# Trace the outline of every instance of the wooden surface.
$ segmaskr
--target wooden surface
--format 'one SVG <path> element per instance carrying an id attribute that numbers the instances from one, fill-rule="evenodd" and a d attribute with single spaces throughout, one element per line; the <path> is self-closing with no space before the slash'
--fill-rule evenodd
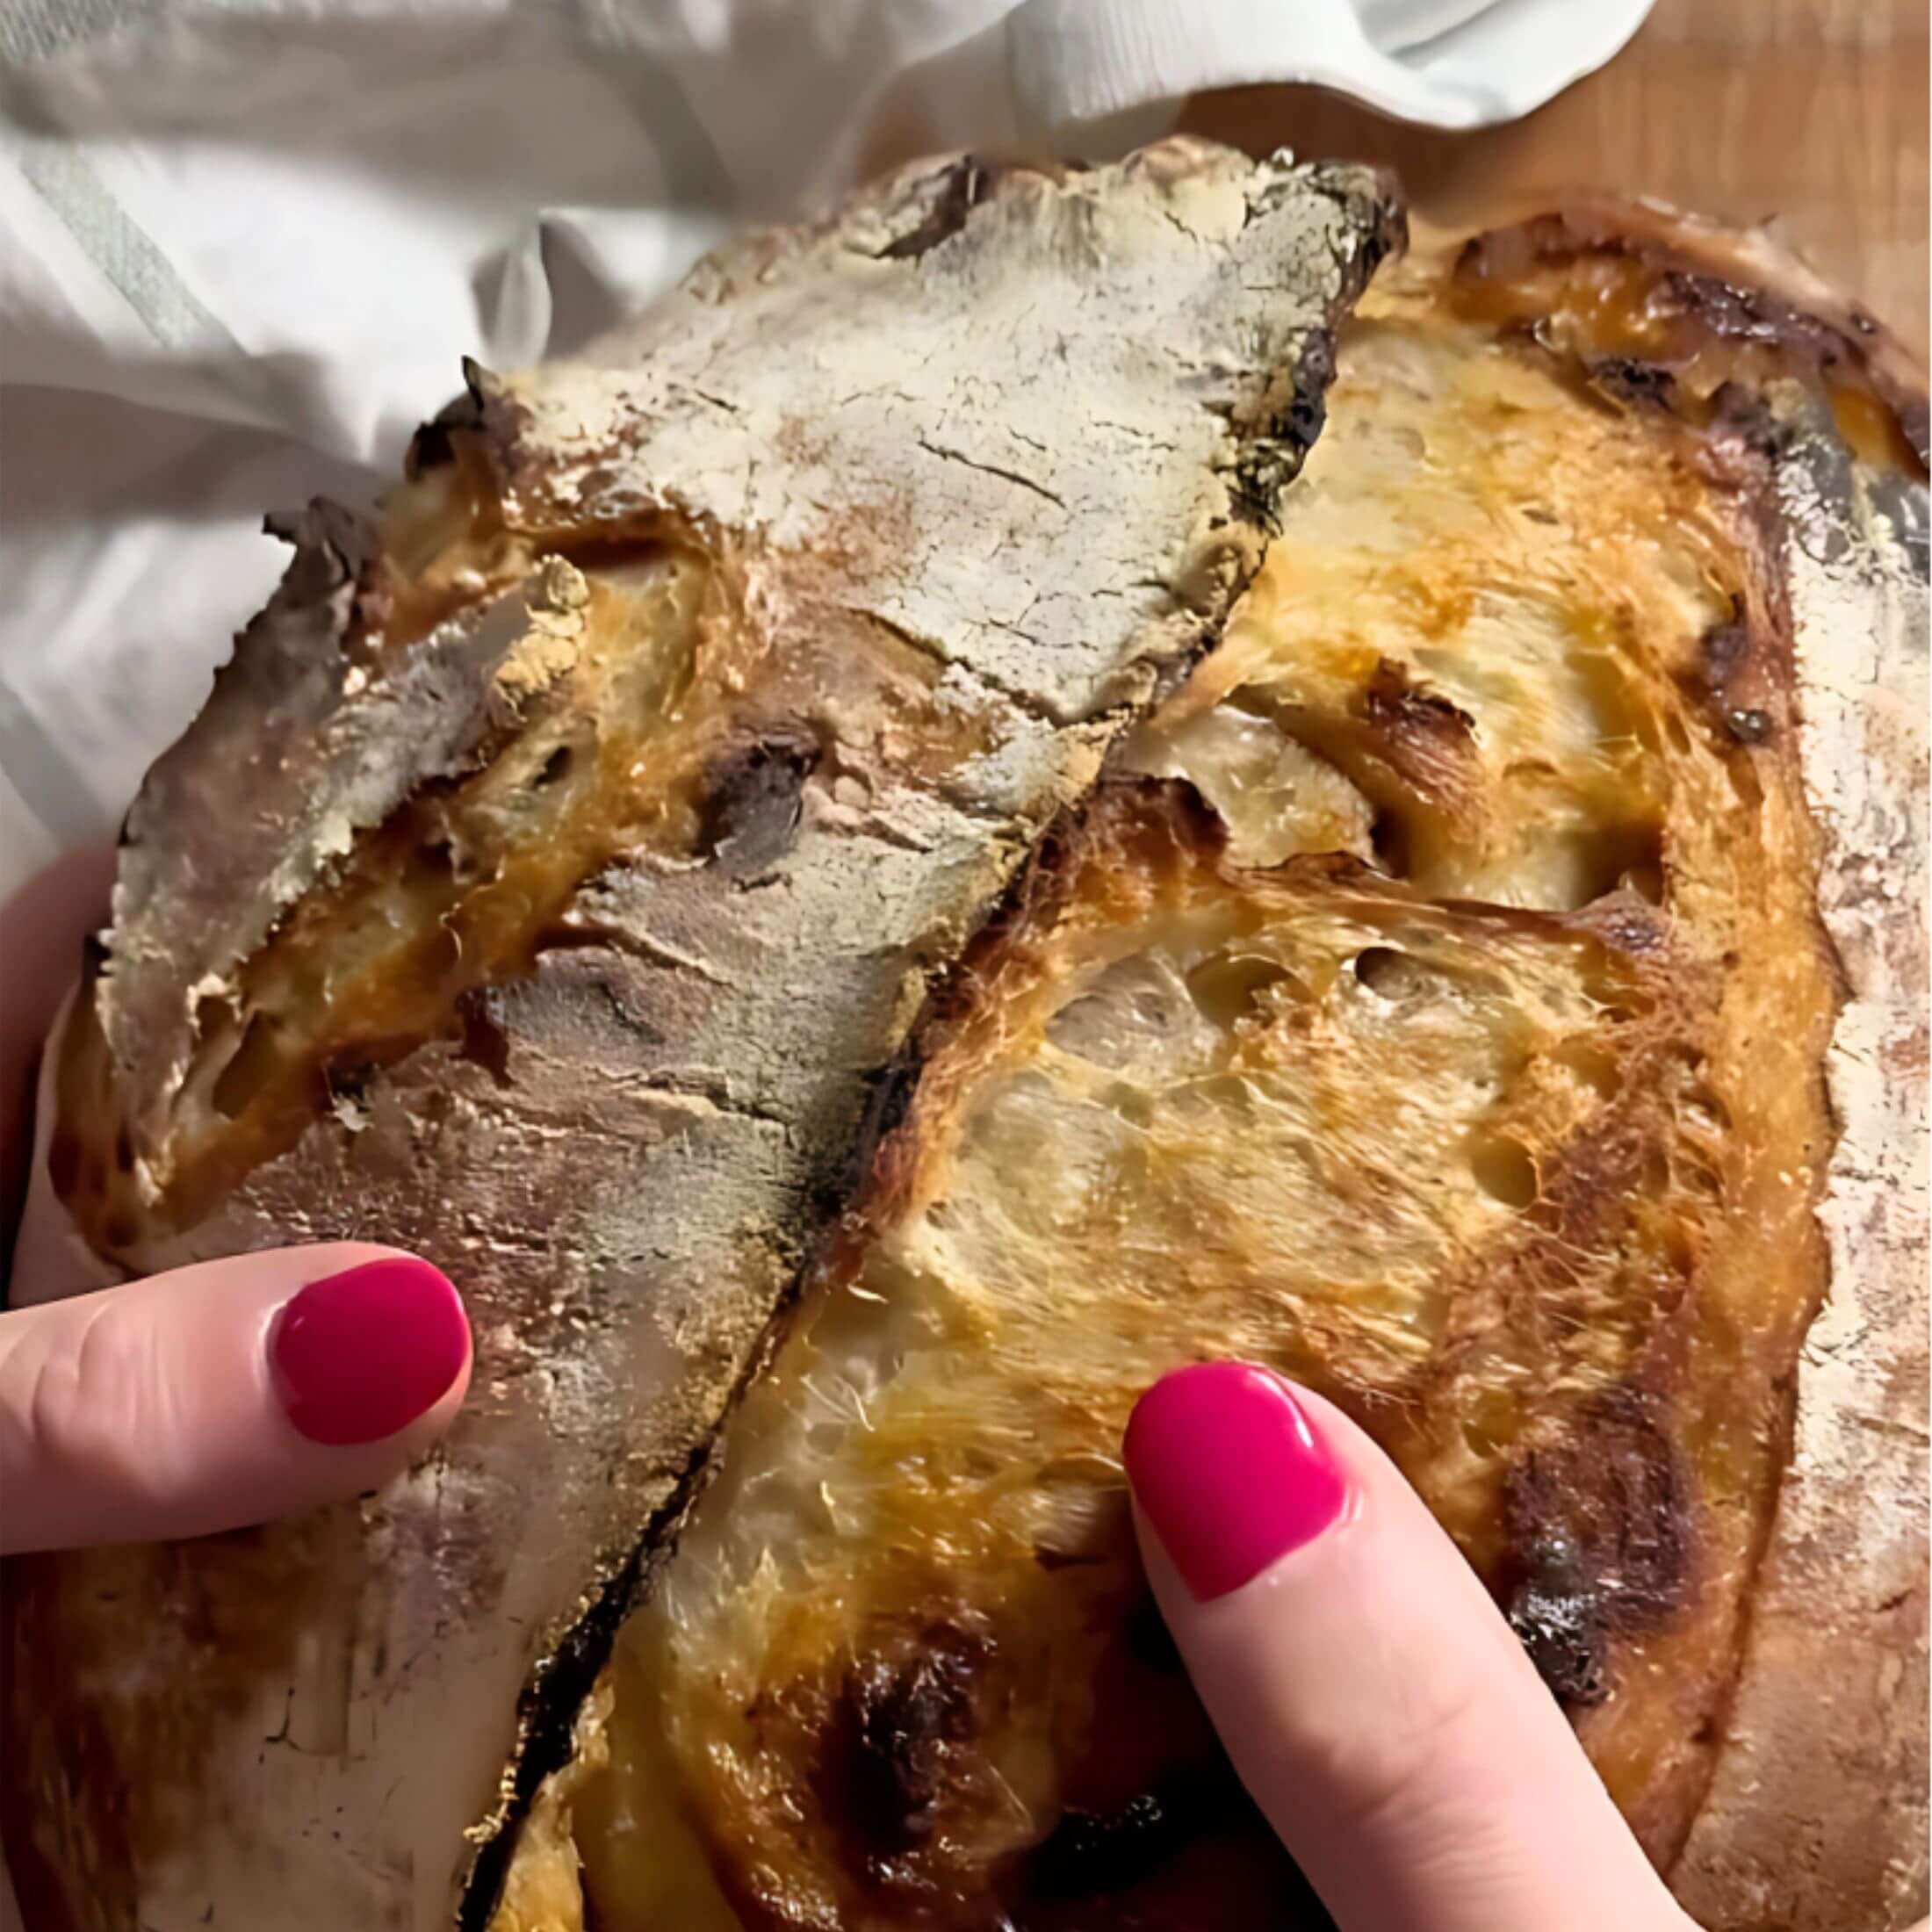
<path id="1" fill-rule="evenodd" d="M 1418 210 L 1444 223 L 1474 223 L 1580 186 L 1655 196 L 1698 213 L 1756 221 L 1774 215 L 1784 240 L 1889 323 L 1923 358 L 1928 339 L 1928 25 L 1927 0 L 1661 0 L 1634 40 L 1616 59 L 1523 121 L 1460 135 L 1396 125 L 1312 89 L 1258 86 L 1197 97 L 1184 125 L 1258 151 L 1285 144 L 1307 155 L 1352 156 L 1394 164 Z"/>

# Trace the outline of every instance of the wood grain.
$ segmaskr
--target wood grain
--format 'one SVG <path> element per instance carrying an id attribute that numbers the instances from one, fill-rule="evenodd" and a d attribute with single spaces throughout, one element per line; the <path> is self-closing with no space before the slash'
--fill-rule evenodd
<path id="1" fill-rule="evenodd" d="M 1928 25 L 1925 0 L 1662 0 L 1620 56 L 1521 122 L 1461 134 L 1395 124 L 1318 90 L 1279 84 L 1197 96 L 1183 125 L 1259 152 L 1285 144 L 1303 154 L 1367 159 L 1395 166 L 1417 209 L 1437 221 L 1466 225 L 1582 187 L 1654 196 L 1700 213 L 1755 221 L 1773 216 L 1784 241 L 1866 303 L 1923 358 L 1928 342 Z"/>

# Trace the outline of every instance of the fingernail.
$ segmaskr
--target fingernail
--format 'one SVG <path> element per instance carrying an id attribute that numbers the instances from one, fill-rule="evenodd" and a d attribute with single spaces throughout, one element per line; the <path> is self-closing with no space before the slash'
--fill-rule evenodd
<path id="1" fill-rule="evenodd" d="M 460 1298 L 450 1280 L 430 1264 L 410 1256 L 382 1258 L 307 1284 L 282 1307 L 270 1330 L 268 1345 L 274 1386 L 293 1425 L 309 1439 L 332 1445 L 364 1444 L 393 1435 L 428 1410 L 449 1390 L 462 1368 L 469 1346 L 468 1324 Z"/>
<path id="2" fill-rule="evenodd" d="M 1126 1431 L 1124 1457 L 1135 1497 L 1193 1596 L 1203 1603 L 1237 1589 L 1289 1553 L 1319 1536 L 1341 1515 L 1348 1493 L 1344 1473 L 1287 1383 L 1269 1370 L 1224 1361 L 1187 1367 L 1163 1378 L 1137 1403 Z"/>

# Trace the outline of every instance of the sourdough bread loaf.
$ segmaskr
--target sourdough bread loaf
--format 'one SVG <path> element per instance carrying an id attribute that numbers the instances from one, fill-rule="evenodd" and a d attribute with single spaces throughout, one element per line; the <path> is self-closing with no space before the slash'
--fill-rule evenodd
<path id="1" fill-rule="evenodd" d="M 1323 1923 L 1220 1759 L 1138 1577 L 1115 1448 L 1134 1395 L 1168 1366 L 1233 1352 L 1311 1380 L 1384 1441 L 1498 1597 L 1645 1845 L 1702 1921 L 1727 1928 L 1900 1924 L 1924 1905 L 1925 423 L 1922 384 L 1885 332 L 1753 239 L 1647 210 L 1585 207 L 1386 263 L 1402 219 L 1373 177 L 1172 142 L 1104 170 L 914 168 L 811 229 L 750 238 L 578 364 L 471 383 L 374 523 L 313 508 L 286 581 L 128 821 L 112 920 L 53 1064 L 44 1180 L 94 1256 L 131 1272 L 292 1238 L 357 1234 L 417 1247 L 463 1283 L 478 1329 L 475 1395 L 451 1442 L 395 1490 L 305 1522 L 183 1547 L 36 1559 L 9 1578 L 8 1845 L 54 1926 L 465 1924 L 505 1932 Z"/>

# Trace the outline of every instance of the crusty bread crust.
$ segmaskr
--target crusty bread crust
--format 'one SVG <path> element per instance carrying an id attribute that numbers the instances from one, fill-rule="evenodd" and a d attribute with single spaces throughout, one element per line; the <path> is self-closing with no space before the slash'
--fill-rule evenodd
<path id="1" fill-rule="evenodd" d="M 1846 988 L 1825 1066 L 1837 1133 L 1820 1216 L 1830 1246 L 1830 1290 L 1797 1367 L 1793 1439 L 1771 1537 L 1754 1587 L 1748 1640 L 1707 1795 L 1672 1873 L 1673 1888 L 1700 1922 L 1734 1932 L 1906 1927 L 1928 1911 L 1928 1113 L 1927 1050 L 1928 509 L 1923 481 L 1847 463 L 1835 440 L 1815 421 L 1806 425 L 1778 467 L 1806 783 L 1820 840 L 1819 911 L 1835 946 Z M 1880 326 L 1847 306 L 1761 235 L 1728 236 L 1651 211 L 1647 223 L 1725 273 L 1876 342 L 1876 364 L 1923 459 L 1926 377 Z"/>
<path id="2" fill-rule="evenodd" d="M 885 1928 L 914 1900 L 970 1924 L 998 1898 L 1020 1921 L 1301 1923 L 1232 1796 L 1203 1808 L 1176 1794 L 1220 1787 L 1168 1686 L 1133 1661 L 1131 1555 L 1107 1460 L 1137 1376 L 1205 1346 L 1279 1361 L 1347 1402 L 1395 1454 L 1503 1599 L 1653 1857 L 1709 1926 L 1891 1925 L 1923 1900 L 1923 1653 L 1911 1626 L 1923 1534 L 1919 1445 L 1909 1428 L 1878 1432 L 1890 1468 L 1871 1532 L 1841 1520 L 1799 1634 L 1809 1653 L 1768 1666 L 1752 1593 L 1761 1561 L 1773 1604 L 1806 1475 L 1800 1414 L 1793 1481 L 1778 1483 L 1791 1444 L 1793 1367 L 1833 1264 L 1856 1307 L 1870 1267 L 1828 1237 L 1847 1155 L 1832 1157 L 1826 1076 L 1842 1119 L 1846 1030 L 1869 1023 L 1867 962 L 1846 959 L 1833 903 L 1848 844 L 1876 831 L 1817 825 L 1815 665 L 1869 694 L 1864 651 L 1886 629 L 1887 599 L 1921 600 L 1907 544 L 1924 479 L 1901 422 L 1849 336 L 1771 288 L 1714 278 L 1714 242 L 1672 251 L 1654 210 L 1624 227 L 1598 209 L 1473 242 L 1454 268 L 1399 273 L 1367 297 L 1344 344 L 1329 441 L 1284 507 L 1283 531 L 1226 640 L 1139 737 L 1142 769 L 1186 782 L 1196 804 L 1114 775 L 1037 857 L 1023 892 L 927 1017 L 904 1120 L 883 1143 L 847 1244 L 809 1285 L 797 1324 L 721 1445 L 726 1476 L 702 1502 L 580 1723 L 576 1762 L 542 1794 L 494 1927 L 664 1920 Z M 1469 901 L 1577 908 L 1570 926 L 1636 973 L 1606 1009 L 1657 1007 L 1659 1019 L 1543 1034 L 1535 1056 L 1614 1068 L 1619 1100 L 1471 1092 L 1422 1056 L 1387 1091 L 1380 1021 L 1461 962 L 1515 991 L 1519 1008 L 1574 1012 L 1561 991 L 1563 928 L 1515 914 L 1522 952 Z M 1374 1232 L 1424 1200 L 1477 1279 L 1549 1307 L 1547 1348 L 1568 1293 L 1597 1348 L 1546 1373 L 1501 1501 L 1486 1482 L 1498 1437 L 1480 1344 L 1494 1313 Z M 1509 1187 L 1505 1158 L 1472 1190 L 1455 1155 L 1462 1109 L 1513 1108 L 1545 1204 L 1513 1232 L 1482 1188 Z M 1537 629 L 1543 599 L 1619 617 L 1614 677 L 1566 710 L 1570 649 Z M 1464 639 L 1467 574 L 1523 627 L 1490 645 L 1489 678 L 1542 652 L 1541 735 L 1485 684 L 1483 649 Z M 1669 718 L 1661 920 L 1618 867 L 1640 864 L 1645 791 L 1658 775 L 1618 721 Z M 1664 1259 L 1641 1294 L 1684 1297 L 1633 1355 L 1610 1257 Z M 1630 1199 L 1717 1157 L 1720 1212 L 1666 1191 L 1668 1222 L 1620 1222 Z M 1351 1149 L 1352 1173 L 1312 1196 L 1296 1153 L 1319 1134 Z M 1900 1172 L 1878 1183 L 1895 1230 L 1922 1244 L 1922 1210 Z M 1402 1181 L 1347 1129 L 1401 1119 Z M 1467 439 L 1472 426 L 1513 423 L 1521 449 L 1498 464 Z M 1921 1097 L 1907 1088 L 1879 1131 L 1909 1150 Z M 1721 1155 L 1670 1111 L 1729 1114 Z M 1514 816 L 1511 775 L 1542 770 L 1527 822 Z M 1919 1344 L 1891 1338 L 1908 1413 Z M 1870 1639 L 1874 1580 L 1904 1630 Z M 1626 768 L 1608 788 L 1587 789 L 1610 740 Z M 1452 1070 L 1489 1072 L 1479 1027 Z M 1892 797 L 1922 790 L 1908 741 Z M 1687 1057 L 1711 1085 L 1670 1097 Z M 1431 471 L 1460 481 L 1475 533 Z M 1580 820 L 1603 856 L 1574 870 Z"/>
<path id="3" fill-rule="evenodd" d="M 1744 1652 L 1719 1729 L 1708 1787 L 1670 1873 L 1674 1890 L 1702 1924 L 1732 1932 L 1817 1932 L 1907 1926 L 1928 1911 L 1928 621 L 1927 372 L 1892 332 L 1760 230 L 1731 228 L 1661 205 L 1597 199 L 1524 227 L 1543 242 L 1604 249 L 1663 270 L 1730 350 L 1770 356 L 1757 373 L 1775 420 L 1776 528 L 1802 740 L 1800 766 L 1818 837 L 1818 909 L 1842 975 L 1841 1002 L 1824 1067 L 1836 1136 L 1817 1215 L 1829 1250 L 1829 1288 L 1786 1389 L 1793 1406 L 1790 1455 L 1752 1591 Z M 1848 375 L 1885 405 L 1878 422 L 1834 386 Z M 1778 357 L 1787 350 L 1812 386 L 1778 380 Z"/>

